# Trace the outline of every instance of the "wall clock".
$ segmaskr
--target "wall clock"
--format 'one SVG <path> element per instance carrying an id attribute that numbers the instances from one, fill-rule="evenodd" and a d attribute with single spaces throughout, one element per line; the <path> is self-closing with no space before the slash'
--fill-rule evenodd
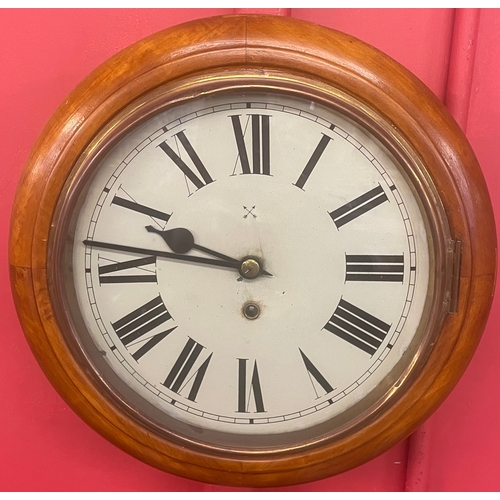
<path id="1" fill-rule="evenodd" d="M 99 67 L 73 91 L 46 126 L 26 165 L 14 205 L 10 241 L 11 282 L 18 313 L 31 348 L 55 389 L 90 426 L 128 453 L 160 469 L 192 479 L 232 485 L 265 486 L 294 484 L 323 478 L 359 466 L 408 436 L 448 395 L 464 371 L 481 336 L 491 303 L 496 265 L 495 231 L 489 198 L 477 161 L 463 134 L 438 99 L 413 75 L 382 53 L 349 36 L 315 25 L 290 19 L 255 15 L 206 18 L 160 32 L 126 49 Z"/>

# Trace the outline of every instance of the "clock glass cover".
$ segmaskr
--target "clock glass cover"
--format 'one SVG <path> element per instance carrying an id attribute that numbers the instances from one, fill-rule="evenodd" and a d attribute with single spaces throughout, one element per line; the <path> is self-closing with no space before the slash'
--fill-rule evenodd
<path id="1" fill-rule="evenodd" d="M 347 108 L 300 92 L 250 88 L 209 92 L 201 96 L 131 110 L 117 131 L 112 125 L 84 155 L 67 186 L 54 239 L 62 275 L 55 287 L 67 322 L 68 342 L 90 368 L 96 379 L 131 416 L 167 435 L 209 446 L 258 449 L 301 446 L 364 423 L 388 402 L 416 364 L 428 339 L 429 305 L 434 280 L 433 243 L 424 201 L 404 156 L 388 147 L 382 133 L 377 133 Z"/>

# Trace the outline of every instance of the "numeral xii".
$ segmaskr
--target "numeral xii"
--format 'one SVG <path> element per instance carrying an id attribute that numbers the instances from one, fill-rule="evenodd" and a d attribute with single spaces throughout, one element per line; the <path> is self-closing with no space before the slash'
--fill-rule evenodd
<path id="1" fill-rule="evenodd" d="M 251 124 L 251 147 L 252 169 L 250 166 L 249 156 L 245 142 L 245 133 L 243 130 L 241 122 L 241 115 L 230 115 L 243 175 L 244 174 L 257 174 L 270 175 L 271 162 L 270 155 L 270 115 L 250 114 L 247 119 L 247 125 L 249 119 Z"/>

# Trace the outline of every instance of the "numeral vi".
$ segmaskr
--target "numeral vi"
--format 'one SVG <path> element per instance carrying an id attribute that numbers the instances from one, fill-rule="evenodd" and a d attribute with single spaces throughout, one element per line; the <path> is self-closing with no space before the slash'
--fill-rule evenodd
<path id="1" fill-rule="evenodd" d="M 254 363 L 250 381 L 251 382 L 247 383 L 247 365 L 248 359 L 238 359 L 238 412 L 245 413 L 249 413 L 250 401 L 253 395 L 256 413 L 265 412 L 262 392 L 258 369 L 256 360 Z"/>

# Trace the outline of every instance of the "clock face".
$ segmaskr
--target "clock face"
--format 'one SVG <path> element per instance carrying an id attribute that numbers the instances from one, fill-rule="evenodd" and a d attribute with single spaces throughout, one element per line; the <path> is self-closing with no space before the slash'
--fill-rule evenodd
<path id="1" fill-rule="evenodd" d="M 215 93 L 181 102 L 155 114 L 126 130 L 93 165 L 92 175 L 81 176 L 74 189 L 77 199 L 70 217 L 69 239 L 65 246 L 65 296 L 79 343 L 102 380 L 134 412 L 158 425 L 215 445 L 224 434 L 232 444 L 261 445 L 271 436 L 281 436 L 281 445 L 294 441 L 287 437 L 302 433 L 309 438 L 357 418 L 383 400 L 411 364 L 421 342 L 428 292 L 433 279 L 426 219 L 402 166 L 374 135 L 344 113 L 313 100 L 288 93 L 253 91 Z"/>

